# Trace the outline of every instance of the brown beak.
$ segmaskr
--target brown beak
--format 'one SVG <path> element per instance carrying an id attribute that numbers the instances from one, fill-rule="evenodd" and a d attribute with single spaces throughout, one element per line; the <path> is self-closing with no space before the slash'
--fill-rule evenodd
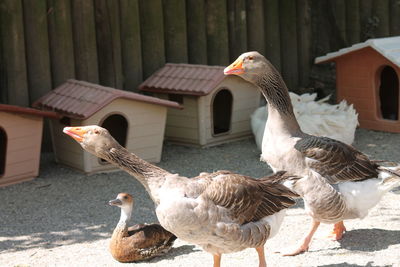
<path id="1" fill-rule="evenodd" d="M 78 142 L 82 142 L 84 134 L 88 131 L 83 127 L 64 127 L 63 132 L 67 134 L 77 141 Z"/>
<path id="2" fill-rule="evenodd" d="M 244 72 L 243 65 L 242 67 L 243 61 L 241 58 L 238 58 L 237 60 L 230 65 L 224 69 L 224 74 L 227 75 L 233 74 L 236 75 L 243 74 Z"/>

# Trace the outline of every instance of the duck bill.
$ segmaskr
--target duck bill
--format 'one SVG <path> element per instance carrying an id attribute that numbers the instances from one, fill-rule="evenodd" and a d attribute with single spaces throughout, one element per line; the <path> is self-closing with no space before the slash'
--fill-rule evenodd
<path id="1" fill-rule="evenodd" d="M 122 201 L 118 199 L 113 199 L 115 200 L 110 200 L 108 204 L 112 206 L 120 206 L 122 205 Z"/>
<path id="2" fill-rule="evenodd" d="M 232 75 L 230 74 L 236 75 L 243 74 L 244 72 L 243 66 L 243 62 L 241 58 L 238 58 L 237 60 L 230 65 L 224 69 L 224 74 L 227 75 Z"/>
<path id="3" fill-rule="evenodd" d="M 88 131 L 82 127 L 64 127 L 63 132 L 70 136 L 78 142 L 82 142 L 84 134 Z"/>

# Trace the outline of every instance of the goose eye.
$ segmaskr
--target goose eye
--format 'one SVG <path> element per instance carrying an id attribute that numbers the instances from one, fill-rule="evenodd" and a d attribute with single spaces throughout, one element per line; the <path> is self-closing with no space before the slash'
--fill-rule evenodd
<path id="1" fill-rule="evenodd" d="M 101 133 L 97 130 L 94 130 L 95 135 L 96 134 L 97 134 Z"/>
<path id="2" fill-rule="evenodd" d="M 248 56 L 248 60 L 253 60 L 255 58 L 252 56 Z"/>
<path id="3" fill-rule="evenodd" d="M 126 199 L 129 197 L 125 196 L 122 198 Z"/>

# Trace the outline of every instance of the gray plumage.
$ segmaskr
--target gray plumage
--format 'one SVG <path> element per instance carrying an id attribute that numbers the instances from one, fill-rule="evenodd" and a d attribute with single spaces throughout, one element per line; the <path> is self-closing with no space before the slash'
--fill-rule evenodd
<path id="1" fill-rule="evenodd" d="M 84 127 L 65 127 L 64 132 L 70 135 L 78 141 L 85 150 L 118 166 L 132 175 L 143 184 L 156 205 L 156 214 L 161 225 L 166 229 L 185 241 L 200 245 L 205 250 L 215 255 L 238 251 L 248 248 L 261 248 L 267 240 L 277 233 L 284 216 L 284 210 L 296 203 L 293 198 L 299 196 L 281 184 L 282 180 L 294 178 L 283 171 L 261 179 L 257 179 L 226 171 L 219 171 L 212 173 L 202 173 L 197 177 L 189 178 L 173 174 L 141 159 L 128 151 L 114 140 L 106 129 L 96 126 L 86 126 Z M 257 251 L 262 259 L 264 253 Z M 264 266 L 260 261 L 260 266 Z"/>
<path id="2" fill-rule="evenodd" d="M 262 146 L 262 159 L 270 165 L 274 171 L 283 170 L 302 177 L 293 181 L 287 181 L 285 184 L 303 197 L 308 211 L 313 218 L 323 222 L 332 223 L 347 219 L 363 217 L 366 213 L 360 205 L 355 209 L 353 203 L 354 199 L 345 187 L 351 187 L 350 182 L 363 189 L 365 193 L 357 195 L 357 201 L 361 202 L 366 199 L 370 198 L 369 192 L 376 198 L 375 205 L 388 188 L 379 185 L 372 185 L 371 181 L 383 173 L 397 177 L 392 179 L 399 181 L 400 176 L 397 171 L 386 168 L 370 160 L 365 154 L 342 142 L 325 137 L 318 137 L 302 132 L 294 115 L 287 88 L 279 72 L 274 68 L 270 62 L 257 52 L 248 52 L 241 55 L 231 66 L 226 69 L 226 73 L 235 74 L 252 83 L 258 87 L 266 98 L 269 116 L 266 125 Z M 339 190 L 334 190 L 333 184 L 339 184 Z M 367 210 L 374 205 L 365 205 Z M 396 187 L 396 182 L 391 184 Z"/>

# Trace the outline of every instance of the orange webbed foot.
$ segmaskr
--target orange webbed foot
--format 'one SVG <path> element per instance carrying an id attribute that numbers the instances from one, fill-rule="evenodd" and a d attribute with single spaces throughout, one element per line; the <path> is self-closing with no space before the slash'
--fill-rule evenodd
<path id="1" fill-rule="evenodd" d="M 335 224 L 334 227 L 333 231 L 328 235 L 328 239 L 329 238 L 333 240 L 337 241 L 341 239 L 342 239 L 343 235 L 346 230 L 345 226 L 344 225 L 343 221 L 340 222 Z"/>
<path id="2" fill-rule="evenodd" d="M 298 248 L 292 251 L 288 252 L 286 252 L 282 253 L 282 256 L 295 256 L 303 253 L 308 251 L 309 247 L 307 246 L 299 246 Z"/>

